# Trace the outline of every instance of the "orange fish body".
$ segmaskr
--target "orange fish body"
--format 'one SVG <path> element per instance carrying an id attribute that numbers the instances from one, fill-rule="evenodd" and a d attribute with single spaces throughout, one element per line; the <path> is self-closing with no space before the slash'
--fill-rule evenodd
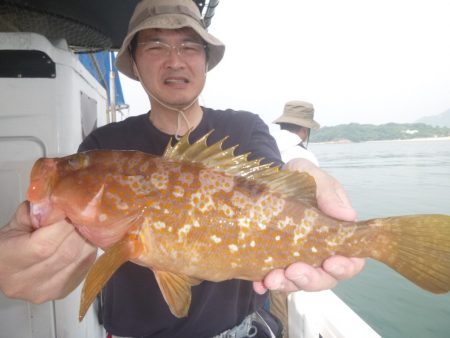
<path id="1" fill-rule="evenodd" d="M 450 216 L 444 215 L 405 216 L 359 222 L 343 222 L 328 217 L 317 209 L 315 197 L 315 182 L 307 173 L 285 172 L 247 159 L 247 155 L 233 157 L 233 149 L 221 150 L 221 142 L 210 147 L 206 146 L 207 135 L 190 146 L 187 135 L 174 147 L 169 145 L 164 156 L 159 157 L 135 151 L 91 151 L 57 159 L 39 159 L 33 167 L 28 197 L 31 203 L 31 216 L 35 226 L 43 226 L 67 217 L 89 241 L 105 250 L 88 274 L 83 290 L 80 312 L 80 320 L 98 292 L 120 265 L 129 260 L 152 269 L 165 299 L 174 315 L 180 317 L 187 316 L 191 297 L 190 288 L 203 280 L 220 281 L 234 278 L 258 281 L 274 268 L 284 268 L 297 260 L 318 266 L 328 257 L 335 254 L 375 258 L 387 264 L 423 288 L 440 293 L 450 291 Z"/>

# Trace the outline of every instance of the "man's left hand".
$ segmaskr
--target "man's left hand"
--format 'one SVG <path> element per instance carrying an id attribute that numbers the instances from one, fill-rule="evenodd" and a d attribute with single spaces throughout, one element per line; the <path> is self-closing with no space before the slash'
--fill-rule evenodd
<path id="1" fill-rule="evenodd" d="M 268 290 L 274 290 L 286 292 L 291 292 L 300 290 L 311 291 L 319 291 L 332 288 L 340 281 L 352 278 L 363 270 L 365 263 L 365 259 L 361 258 L 351 258 L 340 256 L 332 256 L 325 260 L 321 267 L 316 268 L 302 262 L 297 262 L 292 264 L 284 270 L 280 269 L 274 270 L 267 274 L 262 282 L 254 282 L 253 286 L 256 292 L 262 294 Z M 346 221 L 356 221 L 356 215 L 342 186 L 338 181 L 317 167 L 309 161 L 304 159 L 295 159 L 285 164 L 284 169 L 291 170 L 306 171 L 315 178 L 317 186 L 317 200 L 319 209 L 329 216 Z"/>

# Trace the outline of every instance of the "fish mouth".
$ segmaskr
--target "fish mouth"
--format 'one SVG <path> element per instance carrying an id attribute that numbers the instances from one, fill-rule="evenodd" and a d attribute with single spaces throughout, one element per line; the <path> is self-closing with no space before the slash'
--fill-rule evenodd
<path id="1" fill-rule="evenodd" d="M 67 221 L 66 213 L 62 210 L 54 205 L 49 199 L 37 202 L 30 202 L 30 216 L 31 222 L 33 227 L 37 229 L 43 226 L 49 225 L 66 219 Z"/>
<path id="2" fill-rule="evenodd" d="M 49 212 L 49 204 L 46 200 L 45 202 L 34 203 L 30 202 L 30 216 L 32 224 L 34 228 L 40 228 L 44 219 Z"/>
<path id="3" fill-rule="evenodd" d="M 31 172 L 29 188 L 27 192 L 27 198 L 30 202 L 39 201 L 47 199 L 51 191 L 57 176 L 57 163 L 55 160 L 46 158 L 41 158 L 34 164 Z"/>

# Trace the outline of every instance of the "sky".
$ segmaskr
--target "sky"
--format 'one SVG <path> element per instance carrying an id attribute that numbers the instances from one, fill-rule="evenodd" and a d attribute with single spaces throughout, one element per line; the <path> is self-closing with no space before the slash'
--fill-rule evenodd
<path id="1" fill-rule="evenodd" d="M 315 118 L 323 127 L 355 122 L 360 123 L 381 124 L 390 122 L 411 123 L 424 116 L 436 115 L 450 109 L 450 0 L 221 0 L 208 30 L 226 44 L 225 56 L 219 65 L 208 73 L 207 82 L 200 99 L 202 105 L 218 109 L 247 110 L 258 114 L 269 124 L 282 113 L 285 102 L 291 100 L 301 100 L 311 102 L 315 108 Z M 123 76 L 121 79 L 126 102 L 130 105 L 130 115 L 142 114 L 149 109 L 148 99 L 139 84 Z"/>

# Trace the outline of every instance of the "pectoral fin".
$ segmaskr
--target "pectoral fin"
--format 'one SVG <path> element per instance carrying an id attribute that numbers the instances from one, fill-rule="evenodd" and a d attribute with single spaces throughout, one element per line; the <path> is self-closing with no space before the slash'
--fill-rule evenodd
<path id="1" fill-rule="evenodd" d="M 103 255 L 99 257 L 89 271 L 85 280 L 82 291 L 81 296 L 79 314 L 79 321 L 82 321 L 89 307 L 97 295 L 116 270 L 129 259 L 137 257 L 141 251 L 141 244 L 135 238 L 128 236 L 107 250 Z"/>
<path id="2" fill-rule="evenodd" d="M 191 301 L 191 286 L 199 284 L 201 281 L 186 276 L 164 271 L 155 271 L 155 276 L 161 291 L 165 300 L 168 305 L 170 310 L 173 315 L 179 318 L 187 316 Z"/>

